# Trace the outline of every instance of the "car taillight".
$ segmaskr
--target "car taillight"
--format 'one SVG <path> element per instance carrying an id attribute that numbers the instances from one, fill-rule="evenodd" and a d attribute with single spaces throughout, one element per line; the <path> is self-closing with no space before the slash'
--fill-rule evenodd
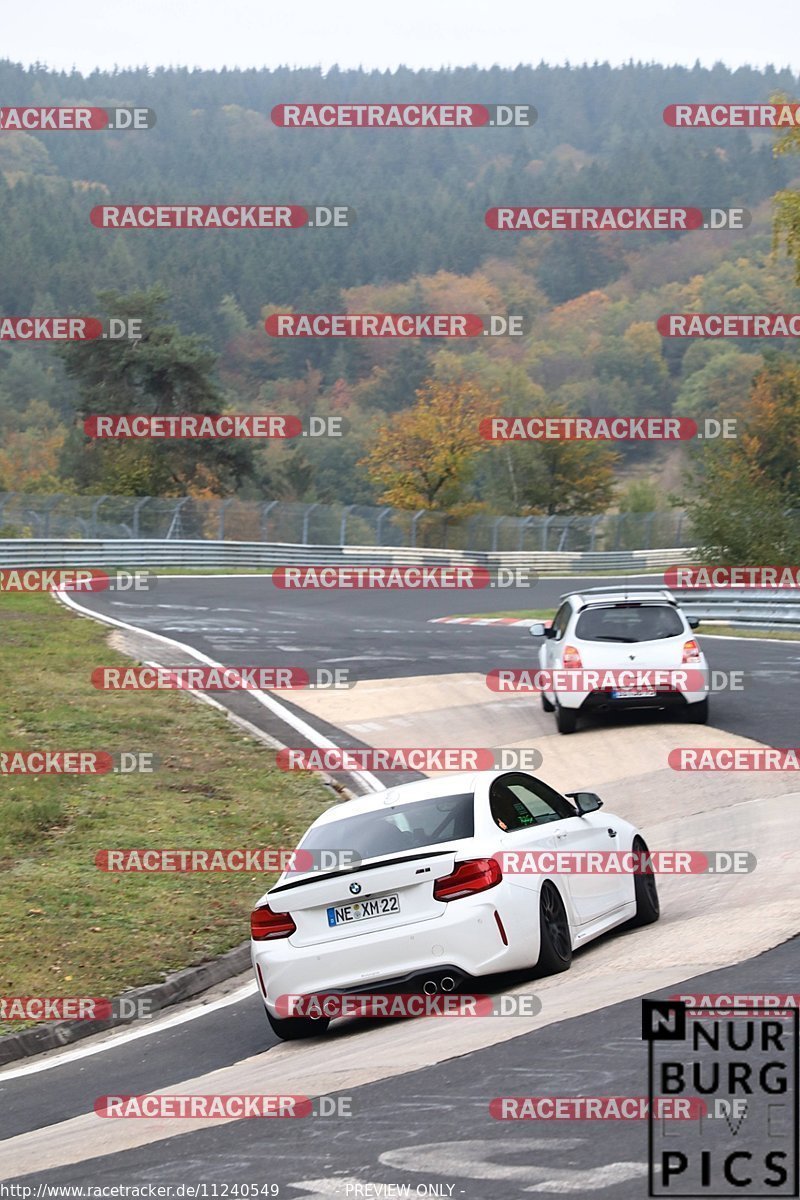
<path id="1" fill-rule="evenodd" d="M 582 662 L 580 654 L 577 648 L 571 645 L 567 645 L 564 649 L 562 659 L 562 664 L 565 669 L 582 669 Z"/>
<path id="2" fill-rule="evenodd" d="M 701 653 L 699 645 L 693 638 L 684 643 L 683 647 L 682 660 L 683 664 L 692 663 L 697 663 L 701 661 Z"/>
<path id="3" fill-rule="evenodd" d="M 495 859 L 476 859 L 458 864 L 452 873 L 435 881 L 434 886 L 434 898 L 443 901 L 449 901 L 484 891 L 493 887 L 502 881 L 502 870 Z"/>
<path id="4" fill-rule="evenodd" d="M 275 913 L 267 905 L 253 910 L 250 917 L 251 935 L 254 940 L 268 940 L 288 937 L 296 931 L 296 926 L 290 914 L 286 913 Z"/>

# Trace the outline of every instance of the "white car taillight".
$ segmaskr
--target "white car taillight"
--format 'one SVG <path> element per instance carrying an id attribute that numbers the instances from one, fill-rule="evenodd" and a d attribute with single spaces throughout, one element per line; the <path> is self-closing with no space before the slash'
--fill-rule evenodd
<path id="1" fill-rule="evenodd" d="M 267 904 L 252 911 L 250 920 L 251 928 L 251 937 L 255 940 L 263 941 L 289 937 L 292 933 L 296 932 L 296 926 L 293 919 L 289 913 L 274 913 Z"/>
<path id="2" fill-rule="evenodd" d="M 565 669 L 582 669 L 582 662 L 580 654 L 577 648 L 571 645 L 565 645 L 562 657 L 562 664 Z"/>
<path id="3" fill-rule="evenodd" d="M 501 867 L 495 858 L 466 861 L 456 865 L 454 871 L 449 875 L 440 878 L 434 882 L 433 894 L 435 899 L 448 902 L 487 890 L 499 884 L 503 879 Z"/>
<path id="4" fill-rule="evenodd" d="M 699 663 L 701 660 L 701 653 L 700 648 L 696 640 L 690 639 L 684 643 L 683 647 L 682 660 L 683 664 L 692 663 Z"/>

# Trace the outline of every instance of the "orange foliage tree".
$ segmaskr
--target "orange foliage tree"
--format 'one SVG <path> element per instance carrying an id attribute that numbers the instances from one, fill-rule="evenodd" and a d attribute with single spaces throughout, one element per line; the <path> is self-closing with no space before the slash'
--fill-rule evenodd
<path id="1" fill-rule="evenodd" d="M 480 419 L 489 414 L 490 394 L 473 381 L 462 379 L 446 381 L 429 380 L 417 391 L 415 403 L 409 408 L 394 414 L 379 431 L 376 443 L 359 463 L 366 471 L 373 485 L 380 488 L 379 503 L 407 510 L 430 509 L 447 510 L 464 501 L 464 489 L 470 478 L 478 455 L 490 446 L 479 434 Z"/>

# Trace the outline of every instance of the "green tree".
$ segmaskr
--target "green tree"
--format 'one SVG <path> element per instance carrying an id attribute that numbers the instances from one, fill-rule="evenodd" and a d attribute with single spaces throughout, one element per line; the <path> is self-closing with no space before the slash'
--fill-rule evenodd
<path id="1" fill-rule="evenodd" d="M 792 189 L 783 189 L 774 196 L 774 221 L 773 228 L 775 245 L 784 242 L 787 252 L 795 261 L 795 280 L 800 285 L 800 192 Z M 774 149 L 775 156 L 800 153 L 800 127 L 794 126 L 782 133 L 777 140 Z M 780 103 L 785 97 L 774 98 Z"/>
<path id="2" fill-rule="evenodd" d="M 796 564 L 800 556 L 800 366 L 775 352 L 755 378 L 747 405 L 737 415 L 736 440 L 706 443 L 702 454 L 695 455 L 695 493 L 687 507 L 701 549 L 707 561 L 748 565 L 765 564 L 775 565 Z"/>
<path id="3" fill-rule="evenodd" d="M 222 409 L 221 393 L 213 373 L 217 357 L 197 335 L 185 335 L 164 316 L 169 294 L 159 285 L 148 290 L 125 296 L 113 290 L 99 293 L 100 306 L 109 316 L 141 320 L 142 337 L 138 340 L 106 338 L 65 344 L 60 349 L 68 375 L 78 386 L 77 414 L 80 419 L 100 414 L 174 415 L 187 413 L 214 414 Z M 250 445 L 241 441 L 198 439 L 91 440 L 76 429 L 67 440 L 62 457 L 62 471 L 83 490 L 125 494 L 219 496 L 233 493 L 253 473 Z"/>

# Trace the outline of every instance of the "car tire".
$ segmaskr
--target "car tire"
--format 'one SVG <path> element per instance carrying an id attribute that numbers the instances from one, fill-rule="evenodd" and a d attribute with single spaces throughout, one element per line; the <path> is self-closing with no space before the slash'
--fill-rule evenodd
<path id="1" fill-rule="evenodd" d="M 635 915 L 630 922 L 630 927 L 639 927 L 651 924 L 658 920 L 660 915 L 660 908 L 655 873 L 636 874 L 634 878 L 636 909 Z M 632 848 L 635 853 L 648 854 L 648 848 L 641 838 L 635 837 Z"/>
<path id="2" fill-rule="evenodd" d="M 563 972 L 569 969 L 572 959 L 572 947 L 569 927 L 565 906 L 558 889 L 549 880 L 542 885 L 539 904 L 540 952 L 536 966 L 539 973 L 548 975 Z"/>
<path id="3" fill-rule="evenodd" d="M 325 1017 L 316 1018 L 306 1017 L 297 1017 L 279 1018 L 274 1016 L 266 1009 L 267 1018 L 274 1033 L 282 1040 L 298 1040 L 322 1035 L 326 1032 L 329 1025 L 329 1018 Z"/>
<path id="4" fill-rule="evenodd" d="M 578 719 L 578 712 L 574 709 L 565 709 L 556 700 L 555 709 L 556 723 L 557 729 L 560 734 L 570 734 L 576 731 Z"/>
<path id="5" fill-rule="evenodd" d="M 554 712 L 555 708 L 554 704 L 549 700 L 547 698 L 543 691 L 541 694 L 541 707 L 545 713 L 550 713 Z"/>
<path id="6" fill-rule="evenodd" d="M 686 705 L 685 718 L 688 723 L 707 724 L 709 717 L 709 701 L 707 697 L 699 702 Z"/>

